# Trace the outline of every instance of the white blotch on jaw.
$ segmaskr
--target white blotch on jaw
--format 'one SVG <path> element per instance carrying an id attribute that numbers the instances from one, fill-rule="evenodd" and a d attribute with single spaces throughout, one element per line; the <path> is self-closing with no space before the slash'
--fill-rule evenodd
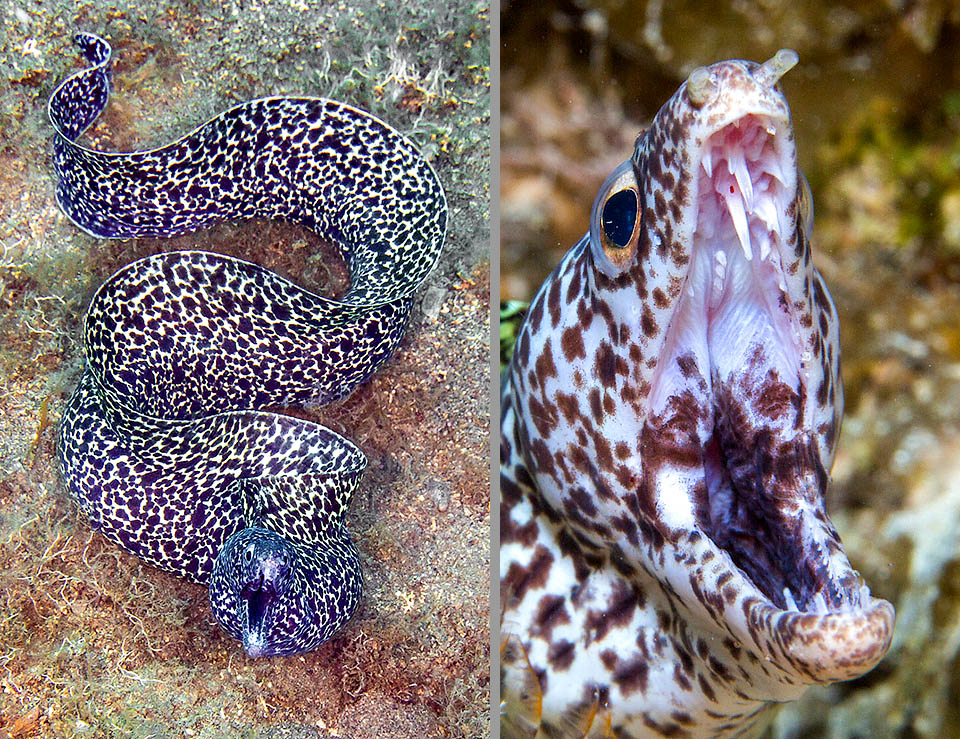
<path id="1" fill-rule="evenodd" d="M 659 518 L 670 528 L 691 530 L 696 527 L 694 512 L 686 495 L 671 494 L 672 491 L 693 489 L 702 478 L 702 471 L 698 469 L 692 470 L 682 470 L 675 467 L 667 467 L 657 476 L 658 496 L 657 494 Z"/>
<path id="2" fill-rule="evenodd" d="M 261 633 L 244 630 L 243 637 L 243 647 L 246 653 L 251 657 L 260 657 L 264 656 L 266 649 L 266 643 Z"/>
<path id="3" fill-rule="evenodd" d="M 284 560 L 277 556 L 269 556 L 261 562 L 260 570 L 265 581 L 276 581 L 280 576 L 280 570 Z"/>

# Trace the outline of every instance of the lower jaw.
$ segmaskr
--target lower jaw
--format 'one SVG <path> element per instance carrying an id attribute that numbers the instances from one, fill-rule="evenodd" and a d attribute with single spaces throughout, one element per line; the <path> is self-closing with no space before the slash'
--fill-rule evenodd
<path id="1" fill-rule="evenodd" d="M 803 610 L 786 607 L 757 586 L 712 539 L 696 529 L 675 544 L 684 550 L 673 563 L 669 557 L 664 572 L 666 581 L 689 611 L 692 620 L 731 649 L 731 658 L 743 665 L 758 665 L 759 672 L 752 678 L 758 691 L 772 691 L 763 699 L 792 700 L 807 686 L 856 678 L 873 668 L 889 648 L 895 620 L 894 608 L 886 601 L 872 597 L 866 587 L 856 586 L 856 593 L 839 606 L 828 604 L 821 610 L 814 597 Z M 842 551 L 831 556 L 832 570 L 842 569 L 843 562 L 852 577 L 857 578 Z M 735 655 L 742 649 L 753 656 L 745 661 Z M 851 595 L 855 588 L 846 588 Z"/>

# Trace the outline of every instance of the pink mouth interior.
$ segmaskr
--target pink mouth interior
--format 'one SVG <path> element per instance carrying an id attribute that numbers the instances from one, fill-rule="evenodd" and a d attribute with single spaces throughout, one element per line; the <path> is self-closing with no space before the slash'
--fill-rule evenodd
<path id="1" fill-rule="evenodd" d="M 789 214 L 796 198 L 797 177 L 777 143 L 785 135 L 770 119 L 750 114 L 714 133 L 705 145 L 698 171 L 698 213 L 689 273 L 671 323 L 651 391 L 648 429 L 688 459 L 701 459 L 694 468 L 669 467 L 663 489 L 680 486 L 698 491 L 689 503 L 660 501 L 667 519 L 673 512 L 681 526 L 692 502 L 695 522 L 772 601 L 783 608 L 818 611 L 859 606 L 862 591 L 846 560 L 828 547 L 820 525 L 830 527 L 821 506 L 827 477 L 803 419 L 805 388 L 802 335 L 791 297 L 797 283 L 784 274 L 781 256 L 797 225 Z M 702 409 L 698 418 L 690 418 L 690 408 Z"/>

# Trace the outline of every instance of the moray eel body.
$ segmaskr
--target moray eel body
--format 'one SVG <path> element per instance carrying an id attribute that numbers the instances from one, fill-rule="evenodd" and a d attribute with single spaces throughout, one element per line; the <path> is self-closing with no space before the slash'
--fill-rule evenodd
<path id="1" fill-rule="evenodd" d="M 565 256 L 531 303 L 503 386 L 501 458 L 502 724 L 505 736 L 742 736 L 761 732 L 773 702 L 794 700 L 809 686 L 857 677 L 872 668 L 889 648 L 895 614 L 889 603 L 874 598 L 850 563 L 823 506 L 842 410 L 836 312 L 822 279 L 811 264 L 812 209 L 805 181 L 798 171 L 789 110 L 776 81 L 797 59 L 785 50 L 763 65 L 734 60 L 695 70 L 638 139 L 633 156 L 610 176 L 596 198 L 589 233 Z"/>
<path id="2" fill-rule="evenodd" d="M 339 301 L 317 296 L 269 271 L 244 261 L 199 251 L 173 252 L 137 260 L 110 277 L 93 296 L 83 325 L 84 372 L 62 416 L 58 451 L 66 484 L 95 529 L 148 563 L 209 586 L 211 607 L 218 621 L 253 656 L 287 655 L 313 649 L 332 634 L 356 609 L 362 590 L 361 563 L 342 519 L 367 462 L 352 442 L 315 423 L 261 410 L 268 407 L 325 403 L 346 396 L 385 361 L 401 340 L 414 292 L 438 260 L 446 227 L 445 197 L 433 170 L 401 135 L 367 113 L 333 101 L 311 98 L 266 98 L 234 107 L 166 147 L 131 153 L 99 153 L 74 142 L 105 108 L 110 88 L 110 46 L 96 35 L 80 34 L 76 37 L 91 66 L 64 81 L 51 96 L 49 114 L 54 125 L 58 204 L 77 226 L 98 237 L 169 236 L 227 219 L 256 216 L 284 219 L 313 229 L 338 247 L 351 272 L 351 287 Z"/>

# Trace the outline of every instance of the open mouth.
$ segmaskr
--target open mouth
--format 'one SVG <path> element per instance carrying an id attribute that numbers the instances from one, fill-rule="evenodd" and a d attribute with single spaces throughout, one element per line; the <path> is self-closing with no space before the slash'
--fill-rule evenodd
<path id="1" fill-rule="evenodd" d="M 716 131 L 705 143 L 698 168 L 698 211 L 690 269 L 669 330 L 650 394 L 651 410 L 644 433 L 661 452 L 652 456 L 665 462 L 652 473 L 663 478 L 657 488 L 695 490 L 690 502 L 659 500 L 666 521 L 692 523 L 721 549 L 768 600 L 783 610 L 824 613 L 857 608 L 870 602 L 869 591 L 850 565 L 822 504 L 827 477 L 819 439 L 811 432 L 833 418 L 833 397 L 811 410 L 807 394 L 816 392 L 823 369 L 810 350 L 816 343 L 817 321 L 803 320 L 806 277 L 802 263 L 789 272 L 783 266 L 796 262 L 796 229 L 806 221 L 796 194 L 806 183 L 795 174 L 788 122 L 750 113 Z"/>
<path id="2" fill-rule="evenodd" d="M 264 626 L 267 610 L 277 596 L 271 585 L 265 581 L 262 573 L 256 580 L 248 583 L 241 589 L 241 596 L 246 603 L 246 622 L 243 640 L 248 652 L 253 656 L 259 656 L 250 652 L 251 647 L 255 652 L 263 643 Z"/>

